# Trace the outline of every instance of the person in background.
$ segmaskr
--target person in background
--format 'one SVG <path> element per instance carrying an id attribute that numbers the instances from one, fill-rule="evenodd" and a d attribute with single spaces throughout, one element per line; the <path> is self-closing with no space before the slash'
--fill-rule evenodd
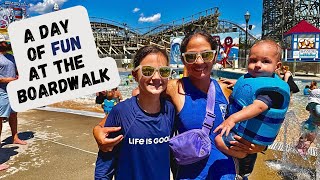
<path id="1" fill-rule="evenodd" d="M 286 82 L 287 82 L 290 88 L 290 89 L 291 97 L 293 93 L 296 93 L 300 91 L 298 87 L 294 81 L 293 78 L 292 74 L 289 70 L 289 66 L 282 66 L 282 71 L 284 75 L 278 75 Z"/>
<path id="2" fill-rule="evenodd" d="M 123 98 L 121 92 L 117 89 L 119 88 L 117 87 L 112 89 L 113 93 L 114 94 L 113 99 L 115 99 L 116 103 L 118 103 L 123 100 Z"/>
<path id="3" fill-rule="evenodd" d="M 0 136 L 1 134 L 2 128 L 2 124 L 5 119 L 9 119 L 9 124 L 11 129 L 12 137 L 12 143 L 15 144 L 26 145 L 27 143 L 19 138 L 18 136 L 17 125 L 18 124 L 17 119 L 17 112 L 14 112 L 11 108 L 8 95 L 7 92 L 7 84 L 12 81 L 18 79 L 18 74 L 14 58 L 11 54 L 7 54 L 8 51 L 11 51 L 11 45 L 8 43 L 3 35 L 1 35 L 0 38 Z M 8 166 L 4 164 L 0 164 L 0 170 L 4 170 L 8 168 Z"/>
<path id="4" fill-rule="evenodd" d="M 128 74 L 128 76 L 127 76 L 130 84 L 131 83 L 133 82 L 133 75 L 132 74 Z"/>
<path id="5" fill-rule="evenodd" d="M 303 91 L 303 95 L 307 96 L 308 94 L 309 96 L 311 89 L 310 91 L 310 86 L 308 85 L 306 85 Z"/>
<path id="6" fill-rule="evenodd" d="M 102 92 L 97 92 L 96 95 L 95 103 L 98 104 L 102 104 L 106 98 L 106 91 L 100 91 Z"/>
<path id="7" fill-rule="evenodd" d="M 112 91 L 106 91 L 106 99 L 105 97 L 104 101 L 101 106 L 102 106 L 103 109 L 105 114 L 108 115 L 111 111 L 112 109 L 116 104 L 117 103 L 115 99 L 114 98 L 114 91 L 110 90 Z"/>
<path id="8" fill-rule="evenodd" d="M 308 150 L 310 147 L 311 143 L 313 143 L 316 137 L 318 129 L 319 129 L 320 121 L 320 89 L 314 89 L 313 91 L 312 89 L 308 98 L 308 103 L 306 107 L 306 109 L 310 114 L 308 119 L 302 123 L 301 130 L 301 135 L 296 146 L 296 148 L 298 152 L 302 157 L 302 158 L 306 160 L 307 158 L 307 154 Z"/>
<path id="9" fill-rule="evenodd" d="M 317 89 L 317 82 L 315 81 L 311 81 L 310 86 L 310 91 L 309 92 L 314 89 Z"/>
<path id="10" fill-rule="evenodd" d="M 99 151 L 96 163 L 95 176 L 95 180 L 109 179 L 111 180 L 114 174 L 116 180 L 133 180 L 137 179 L 142 180 L 170 180 L 170 158 L 169 141 L 174 122 L 175 110 L 171 102 L 161 97 L 161 93 L 165 91 L 167 86 L 168 80 L 171 74 L 171 69 L 168 65 L 169 61 L 165 50 L 160 49 L 159 47 L 150 45 L 140 48 L 134 58 L 134 66 L 133 75 L 139 86 L 140 93 L 118 104 L 113 108 L 108 116 L 104 126 L 108 127 L 113 126 L 121 126 L 121 132 L 108 134 L 112 137 L 122 134 L 124 137 L 123 141 L 110 152 L 105 152 Z"/>

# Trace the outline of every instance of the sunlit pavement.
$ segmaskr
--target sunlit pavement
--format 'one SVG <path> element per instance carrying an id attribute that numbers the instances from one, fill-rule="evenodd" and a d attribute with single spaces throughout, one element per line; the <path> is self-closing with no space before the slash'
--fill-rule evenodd
<path id="1" fill-rule="evenodd" d="M 30 111 L 18 114 L 19 129 L 20 133 L 20 138 L 27 141 L 28 145 L 23 146 L 21 145 L 8 144 L 11 140 L 7 138 L 11 134 L 8 123 L 4 123 L 2 138 L 2 147 L 0 153 L 0 162 L 8 164 L 11 168 L 0 172 L 0 178 L 11 180 L 24 179 L 28 180 L 59 179 L 93 179 L 94 169 L 94 165 L 98 148 L 92 135 L 92 128 L 102 119 L 92 117 L 82 116 L 64 113 L 51 112 L 35 110 Z"/>

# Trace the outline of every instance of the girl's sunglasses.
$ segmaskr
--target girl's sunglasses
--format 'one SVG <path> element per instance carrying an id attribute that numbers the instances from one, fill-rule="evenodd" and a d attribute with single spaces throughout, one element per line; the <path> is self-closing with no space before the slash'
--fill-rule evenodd
<path id="1" fill-rule="evenodd" d="M 195 63 L 196 59 L 200 56 L 204 62 L 209 62 L 213 61 L 213 60 L 215 56 L 217 51 L 215 50 L 205 50 L 207 51 L 197 52 L 188 52 L 182 53 L 182 55 L 184 59 L 184 60 L 187 64 L 191 64 Z"/>
<path id="2" fill-rule="evenodd" d="M 132 71 L 136 71 L 140 69 L 141 70 L 141 74 L 146 77 L 151 77 L 156 73 L 154 72 L 158 71 L 161 77 L 164 78 L 169 78 L 171 74 L 171 68 L 167 66 L 165 66 L 157 68 L 150 66 L 144 65 L 140 65 L 137 67 Z"/>

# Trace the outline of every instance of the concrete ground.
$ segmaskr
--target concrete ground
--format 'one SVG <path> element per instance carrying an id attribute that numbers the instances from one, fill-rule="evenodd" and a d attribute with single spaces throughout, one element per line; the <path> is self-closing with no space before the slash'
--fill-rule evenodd
<path id="1" fill-rule="evenodd" d="M 0 172 L 0 178 L 8 180 L 31 180 L 41 180 L 46 179 L 51 180 L 66 179 L 70 180 L 89 179 L 93 179 L 94 165 L 98 149 L 92 134 L 92 129 L 102 118 L 97 118 L 70 114 L 35 110 L 31 110 L 26 112 L 18 114 L 19 129 L 20 133 L 20 138 L 27 141 L 29 144 L 24 146 L 20 145 L 9 144 L 11 140 L 7 137 L 11 137 L 8 123 L 4 123 L 2 138 L 2 148 L 0 148 L 0 163 L 6 163 L 11 167 L 7 170 Z"/>

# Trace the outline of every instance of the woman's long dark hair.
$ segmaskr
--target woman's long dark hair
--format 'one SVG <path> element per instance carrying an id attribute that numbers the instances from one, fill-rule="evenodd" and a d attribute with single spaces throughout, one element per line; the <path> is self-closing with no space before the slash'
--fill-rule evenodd
<path id="1" fill-rule="evenodd" d="M 187 35 L 186 35 L 181 44 L 180 49 L 181 54 L 185 52 L 186 52 L 186 48 L 188 44 L 191 39 L 192 38 L 196 36 L 201 36 L 205 38 L 210 45 L 212 50 L 217 50 L 218 46 L 218 42 L 216 42 L 212 36 L 207 32 L 202 30 L 196 30 L 192 32 Z"/>

